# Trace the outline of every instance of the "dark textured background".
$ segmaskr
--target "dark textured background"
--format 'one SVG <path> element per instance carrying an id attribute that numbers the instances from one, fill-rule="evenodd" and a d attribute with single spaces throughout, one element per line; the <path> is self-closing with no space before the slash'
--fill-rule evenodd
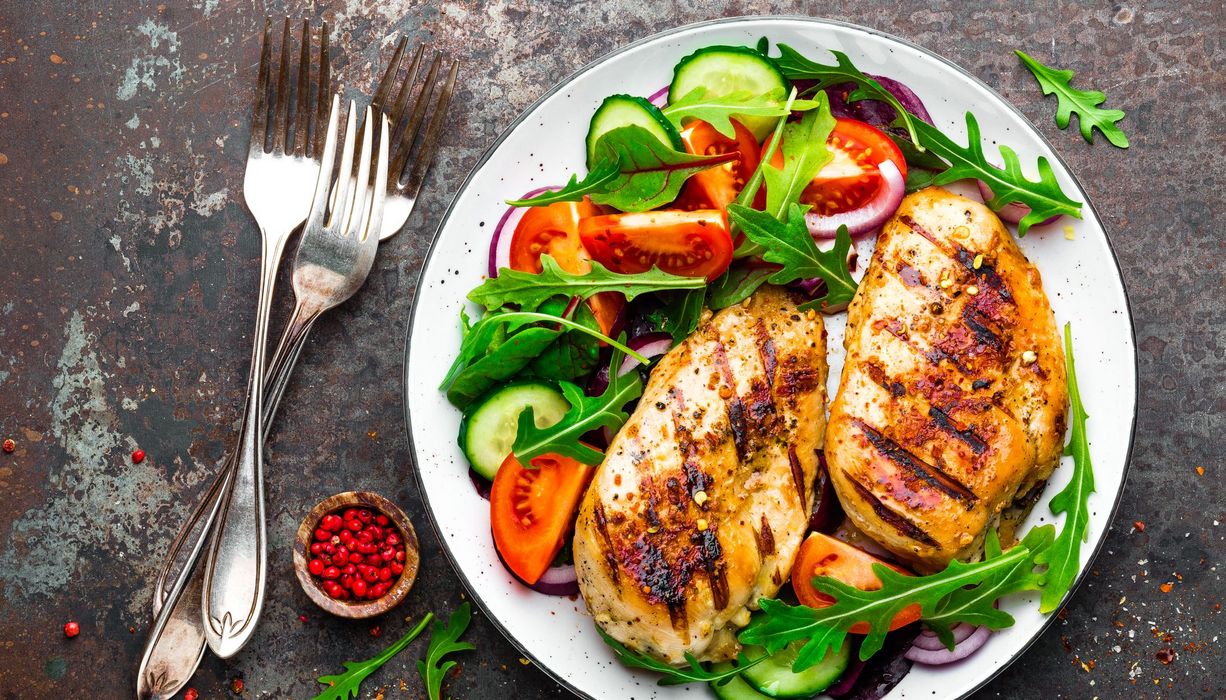
<path id="1" fill-rule="evenodd" d="M 1226 11 L 1220 1 L 1115 4 L 985 2 L 966 10 L 961 3 L 575 2 L 421 3 L 392 0 L 337 0 L 263 7 L 257 0 L 148 3 L 54 0 L 0 2 L 0 435 L 17 439 L 18 450 L 0 461 L 0 698 L 130 697 L 149 604 L 149 583 L 175 529 L 233 441 L 248 362 L 258 242 L 240 195 L 250 91 L 264 14 L 322 17 L 333 22 L 338 79 L 362 91 L 399 33 L 428 41 L 466 62 L 439 162 L 410 229 L 383 246 L 365 290 L 318 325 L 269 446 L 271 584 L 262 625 L 250 647 L 229 663 L 208 658 L 192 683 L 205 697 L 222 697 L 232 678 L 244 677 L 249 696 L 306 698 L 317 688 L 311 678 L 372 654 L 405 629 L 404 616 L 453 609 L 464 595 L 427 522 L 413 481 L 401 410 L 402 343 L 421 257 L 448 199 L 489 142 L 548 86 L 610 49 L 660 30 L 721 15 L 807 13 L 860 23 L 910 39 L 963 65 L 1022 108 L 1066 158 L 1105 219 L 1131 294 L 1140 351 L 1141 413 L 1127 494 L 1101 557 L 1061 620 L 981 697 L 1041 698 L 1206 697 L 1226 695 L 1221 582 L 1226 489 L 1222 487 L 1226 326 L 1222 256 L 1226 88 Z M 321 497 L 357 486 L 391 495 L 413 515 L 422 539 L 424 568 L 409 603 L 383 622 L 384 637 L 371 639 L 368 624 L 330 620 L 307 600 L 290 572 L 289 543 L 301 516 Z M 1010 52 L 1016 47 L 1079 74 L 1078 84 L 1102 89 L 1130 115 L 1123 124 L 1134 144 L 1125 152 L 1053 127 L 1054 98 L 1044 99 Z M 486 620 L 478 618 L 469 637 L 478 644 L 448 688 L 456 698 L 564 697 L 567 693 L 525 662 Z M 412 663 L 425 644 L 420 641 L 368 681 L 365 697 L 385 685 L 388 697 L 424 697 Z M 64 640 L 61 624 L 79 620 L 81 637 Z M 138 444 L 150 457 L 134 466 L 127 456 Z"/>

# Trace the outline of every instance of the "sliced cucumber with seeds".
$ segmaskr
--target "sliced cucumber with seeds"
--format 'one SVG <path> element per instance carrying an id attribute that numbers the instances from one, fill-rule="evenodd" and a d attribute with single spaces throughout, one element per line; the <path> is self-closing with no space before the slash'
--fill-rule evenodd
<path id="1" fill-rule="evenodd" d="M 685 151 L 684 144 L 677 130 L 657 108 L 644 98 L 621 94 L 617 94 L 605 99 L 592 117 L 586 142 L 587 154 L 587 165 L 590 170 L 594 166 L 595 148 L 600 137 L 611 130 L 628 125 L 634 125 L 644 128 L 658 137 L 660 141 L 679 151 Z"/>
<path id="2" fill-rule="evenodd" d="M 669 102 L 675 102 L 701 87 L 709 97 L 717 97 L 743 90 L 754 95 L 761 95 L 780 90 L 785 96 L 792 86 L 775 62 L 754 49 L 742 46 L 713 46 L 700 49 L 681 60 L 674 69 L 674 78 L 669 90 Z M 777 122 L 777 117 L 740 116 L 736 119 L 749 129 L 759 141 L 767 135 Z"/>
<path id="3" fill-rule="evenodd" d="M 721 700 L 769 700 L 769 696 L 763 695 L 756 690 L 740 676 L 734 676 L 721 685 L 714 682 L 709 684 L 713 693 Z M 712 666 L 712 671 L 723 671 L 731 669 L 734 665 L 729 662 L 721 662 Z"/>
<path id="4" fill-rule="evenodd" d="M 529 406 L 533 407 L 535 424 L 541 429 L 557 423 L 571 406 L 557 389 L 548 383 L 530 381 L 509 384 L 495 389 L 479 400 L 462 420 L 459 437 L 459 444 L 474 470 L 483 477 L 492 480 L 505 459 L 511 452 L 517 433 L 519 415 Z"/>
<path id="5" fill-rule="evenodd" d="M 828 688 L 839 678 L 849 665 L 851 644 L 845 642 L 838 651 L 831 650 L 815 665 L 799 673 L 793 672 L 792 667 L 807 640 L 799 640 L 788 645 L 765 660 L 744 670 L 740 676 L 759 692 L 773 698 L 808 698 Z M 743 652 L 750 658 L 754 658 L 766 652 L 762 647 L 747 647 Z"/>

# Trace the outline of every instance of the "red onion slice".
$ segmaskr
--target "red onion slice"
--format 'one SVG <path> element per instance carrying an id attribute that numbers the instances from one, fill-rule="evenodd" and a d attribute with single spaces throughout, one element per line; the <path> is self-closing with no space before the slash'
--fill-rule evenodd
<path id="1" fill-rule="evenodd" d="M 892 215 L 896 212 L 906 192 L 905 180 L 895 164 L 888 159 L 877 165 L 882 178 L 882 183 L 873 199 L 865 205 L 850 211 L 829 215 L 823 215 L 812 212 L 806 214 L 806 222 L 812 235 L 819 239 L 831 239 L 836 238 L 838 227 L 846 225 L 851 236 L 859 236 L 874 232 Z"/>
<path id="2" fill-rule="evenodd" d="M 528 207 L 508 207 L 500 219 L 494 230 L 489 246 L 488 265 L 487 273 L 490 278 L 497 277 L 499 269 L 510 267 L 510 248 L 515 229 Z M 533 189 L 523 195 L 518 199 L 528 199 L 544 192 L 553 190 L 558 188 L 552 186 Z"/>
<path id="3" fill-rule="evenodd" d="M 667 104 L 667 98 L 670 88 L 671 87 L 666 85 L 655 92 L 646 99 L 655 106 L 661 108 Z"/>
<path id="4" fill-rule="evenodd" d="M 529 586 L 534 590 L 546 595 L 557 596 L 569 596 L 578 595 L 579 591 L 577 580 L 577 574 L 574 565 L 563 565 L 549 568 L 536 583 Z"/>
<path id="5" fill-rule="evenodd" d="M 651 358 L 665 354 L 672 347 L 672 336 L 666 333 L 659 332 L 657 333 L 649 333 L 630 340 L 626 343 L 629 347 L 645 357 Z M 633 357 L 626 356 L 619 368 L 618 372 L 619 376 L 624 375 L 636 368 L 641 363 Z"/>
<path id="6" fill-rule="evenodd" d="M 915 638 L 913 645 L 926 650 L 935 651 L 948 649 L 940 640 L 936 633 L 926 628 L 924 628 Z M 956 646 L 974 633 L 977 627 L 963 623 L 959 623 L 951 629 Z"/>
<path id="7" fill-rule="evenodd" d="M 982 626 L 977 628 L 952 650 L 942 648 L 938 650 L 930 650 L 914 645 L 905 653 L 904 657 L 917 663 L 929 665 L 942 665 L 952 663 L 966 658 L 981 648 L 991 634 L 991 630 Z"/>
<path id="8" fill-rule="evenodd" d="M 1026 216 L 1031 213 L 1031 207 L 1018 202 L 1011 202 L 996 212 L 1002 221 L 1013 224 L 1017 224 Z M 983 180 L 977 180 L 979 191 L 985 203 L 995 196 L 994 192 Z M 1034 225 L 1030 228 L 1049 225 L 1059 219 L 1061 215 L 1056 215 Z"/>

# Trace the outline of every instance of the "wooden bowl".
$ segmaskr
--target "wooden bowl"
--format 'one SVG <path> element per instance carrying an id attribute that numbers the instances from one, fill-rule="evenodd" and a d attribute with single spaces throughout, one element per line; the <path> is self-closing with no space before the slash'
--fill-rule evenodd
<path id="1" fill-rule="evenodd" d="M 404 600 L 412 587 L 419 567 L 419 545 L 413 525 L 406 514 L 396 505 L 380 495 L 370 492 L 342 492 L 321 501 L 305 517 L 298 530 L 293 553 L 294 568 L 300 585 L 313 602 L 328 612 L 341 617 L 357 619 L 373 617 L 389 611 Z M 340 601 L 328 596 L 308 570 L 309 550 L 315 528 L 325 515 L 348 507 L 364 507 L 387 516 L 400 532 L 405 546 L 404 569 L 395 585 L 380 598 L 368 601 Z"/>

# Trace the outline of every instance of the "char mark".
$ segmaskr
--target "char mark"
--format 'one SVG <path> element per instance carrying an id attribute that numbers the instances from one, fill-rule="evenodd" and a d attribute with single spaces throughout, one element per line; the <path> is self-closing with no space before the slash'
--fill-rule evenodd
<path id="1" fill-rule="evenodd" d="M 760 320 L 755 324 L 756 346 L 764 367 L 767 389 L 772 391 L 777 367 L 777 358 L 775 345 L 767 330 L 764 322 Z"/>
<path id="2" fill-rule="evenodd" d="M 877 516 L 904 536 L 930 546 L 938 546 L 938 542 L 931 536 L 904 516 L 898 513 L 883 503 L 868 489 L 857 480 L 852 479 L 852 484 L 858 495 L 871 506 Z"/>
<path id="3" fill-rule="evenodd" d="M 717 610 L 722 610 L 727 607 L 730 596 L 725 567 L 722 558 L 722 549 L 714 528 L 698 532 L 692 537 L 692 541 L 699 554 L 700 565 L 706 571 L 714 602 Z"/>
<path id="4" fill-rule="evenodd" d="M 730 425 L 738 458 L 742 461 L 746 458 L 748 446 L 748 425 L 744 403 L 735 391 L 735 382 L 727 356 L 726 346 L 718 339 L 715 344 L 715 361 L 729 391 L 729 395 L 725 400 Z"/>
<path id="5" fill-rule="evenodd" d="M 868 440 L 879 453 L 896 464 L 907 469 L 913 474 L 927 484 L 950 497 L 962 502 L 970 509 L 978 500 L 974 493 L 963 484 L 939 468 L 930 464 L 916 456 L 896 442 L 863 421 L 857 420 L 857 425 Z"/>
<path id="6" fill-rule="evenodd" d="M 759 529 L 754 530 L 755 537 L 755 541 L 757 545 L 760 560 L 764 560 L 766 557 L 775 553 L 775 541 L 772 530 L 766 515 L 762 515 Z"/>
<path id="7" fill-rule="evenodd" d="M 987 444 L 976 434 L 972 428 L 960 429 L 956 426 L 947 413 L 935 406 L 930 406 L 928 414 L 939 428 L 961 440 L 978 456 L 987 450 Z"/>
<path id="8" fill-rule="evenodd" d="M 914 232 L 925 238 L 938 248 L 947 254 L 952 253 L 943 242 L 939 240 L 931 233 L 908 215 L 903 215 L 898 218 L 902 223 Z"/>
<path id="9" fill-rule="evenodd" d="M 1004 284 L 1003 280 L 992 265 L 982 261 L 978 269 L 974 265 L 974 261 L 977 255 L 962 247 L 959 247 L 955 256 L 960 264 L 978 278 L 979 282 L 987 289 L 993 290 L 1006 300 L 1012 301 L 1012 297 L 1008 287 Z"/>
<path id="10" fill-rule="evenodd" d="M 610 576 L 615 586 L 620 584 L 620 567 L 608 530 L 608 525 L 602 504 L 598 500 L 593 509 L 593 515 L 598 536 L 600 540 L 600 547 L 603 552 Z"/>
<path id="11" fill-rule="evenodd" d="M 906 394 L 906 388 L 904 384 L 900 382 L 891 380 L 881 366 L 870 362 L 865 365 L 865 370 L 872 381 L 889 391 L 892 396 L 896 398 L 900 398 Z"/>
<path id="12" fill-rule="evenodd" d="M 978 319 L 978 315 L 972 306 L 968 305 L 964 307 L 962 314 L 962 320 L 973 332 L 976 338 L 980 343 L 999 351 L 1002 347 L 1001 339 L 998 334 Z"/>
<path id="13" fill-rule="evenodd" d="M 807 501 L 803 469 L 799 461 L 794 444 L 788 446 L 788 456 L 793 485 L 797 492 L 798 499 L 800 502 L 802 510 L 807 508 Z"/>
<path id="14" fill-rule="evenodd" d="M 701 457 L 698 443 L 694 438 L 684 413 L 684 405 L 680 403 L 674 403 L 679 407 L 673 411 L 673 418 L 675 438 L 682 461 L 682 472 L 685 478 L 685 489 L 690 500 L 699 491 L 704 491 L 710 486 L 711 478 L 701 470 Z M 675 393 L 680 394 L 679 389 Z"/>

